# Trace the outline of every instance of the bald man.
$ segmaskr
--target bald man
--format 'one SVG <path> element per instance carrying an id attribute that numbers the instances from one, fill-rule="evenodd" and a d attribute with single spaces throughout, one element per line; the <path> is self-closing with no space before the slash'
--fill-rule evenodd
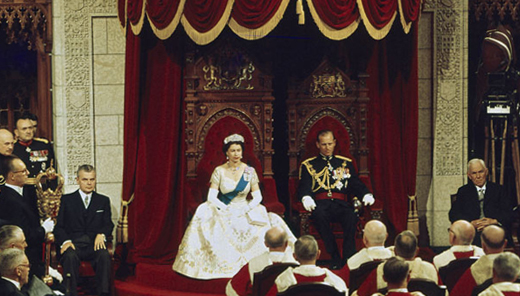
<path id="1" fill-rule="evenodd" d="M 252 294 L 252 289 L 254 274 L 261 271 L 268 266 L 279 263 L 291 263 L 298 264 L 295 258 L 294 260 L 292 247 L 289 247 L 289 236 L 282 227 L 273 227 L 267 231 L 264 237 L 264 242 L 269 251 L 262 254 L 252 259 L 244 266 L 238 272 L 228 283 L 226 287 L 226 295 L 230 296 L 234 296 L 238 295 L 243 296 Z"/>
<path id="2" fill-rule="evenodd" d="M 349 283 L 350 271 L 359 268 L 364 263 L 376 260 L 384 260 L 393 256 L 392 252 L 384 246 L 386 240 L 388 235 L 386 226 L 380 221 L 376 220 L 372 220 L 367 222 L 364 228 L 363 237 L 364 248 L 359 251 L 347 260 L 347 263 L 338 274 L 346 281 L 344 282 Z"/>
<path id="3" fill-rule="evenodd" d="M 496 225 L 489 225 L 483 229 L 481 236 L 482 245 L 485 255 L 479 258 L 460 278 L 450 293 L 450 295 L 465 296 L 471 296 L 474 288 L 489 279 L 493 278 L 493 262 L 495 258 L 502 254 L 506 246 L 507 242 L 504 229 Z"/>
<path id="4" fill-rule="evenodd" d="M 0 155 L 6 156 L 12 154 L 14 145 L 14 138 L 12 133 L 6 129 L 0 129 Z"/>
<path id="5" fill-rule="evenodd" d="M 451 248 L 434 257 L 433 260 L 435 267 L 438 269 L 447 265 L 452 261 L 461 258 L 476 257 L 480 257 L 484 255 L 484 251 L 480 247 L 471 245 L 475 236 L 475 228 L 471 223 L 465 220 L 457 220 L 452 224 L 448 230 L 449 232 L 449 241 Z"/>
<path id="6" fill-rule="evenodd" d="M 426 279 L 440 284 L 441 282 L 436 269 L 432 263 L 427 262 L 416 256 L 419 250 L 417 238 L 413 232 L 406 230 L 397 235 L 394 242 L 394 247 L 395 255 L 405 260 L 410 267 L 410 279 Z M 364 296 L 371 295 L 381 289 L 387 287 L 387 283 L 384 279 L 384 264 L 380 264 L 377 269 L 370 273 L 364 282 L 355 293 L 356 296 Z"/>

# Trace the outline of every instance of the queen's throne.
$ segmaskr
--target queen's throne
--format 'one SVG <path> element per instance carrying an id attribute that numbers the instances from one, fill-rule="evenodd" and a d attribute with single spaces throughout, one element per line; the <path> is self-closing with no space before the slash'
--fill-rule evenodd
<path id="1" fill-rule="evenodd" d="M 300 224 L 300 234 L 310 234 L 320 238 L 317 232 L 310 222 L 310 213 L 305 210 L 297 195 L 297 190 L 300 164 L 306 159 L 318 155 L 319 151 L 315 144 L 318 132 L 325 129 L 333 131 L 336 141 L 335 154 L 351 158 L 360 178 L 371 191 L 372 189 L 368 167 L 367 128 L 367 120 L 368 90 L 365 86 L 366 75 L 360 75 L 358 81 L 351 80 L 349 76 L 325 59 L 312 74 L 303 81 L 292 83 L 287 103 L 289 144 L 289 191 L 291 199 L 291 219 Z M 381 213 L 381 208 L 377 202 L 368 210 L 360 212 L 359 230 L 367 219 L 378 218 Z M 342 230 L 339 224 L 333 223 L 332 227 L 338 244 L 342 245 Z M 321 249 L 325 249 L 321 239 L 317 239 Z M 329 254 L 323 254 L 321 259 L 328 259 Z M 349 197 L 353 203 L 353 198 L 363 198 L 361 197 Z M 356 240 L 356 245 L 361 244 L 360 240 Z"/>
<path id="2" fill-rule="evenodd" d="M 215 167 L 226 162 L 226 157 L 222 149 L 224 138 L 235 133 L 241 134 L 245 139 L 245 148 L 242 161 L 255 168 L 260 180 L 260 187 L 263 197 L 263 203 L 269 211 L 284 214 L 284 207 L 278 200 L 272 169 L 272 100 L 272 77 L 261 72 L 245 52 L 227 42 L 217 43 L 205 53 L 197 52 L 188 52 L 186 62 L 186 135 L 187 179 L 188 184 L 187 197 L 189 214 L 193 214 L 196 207 L 206 199 L 211 175 Z"/>

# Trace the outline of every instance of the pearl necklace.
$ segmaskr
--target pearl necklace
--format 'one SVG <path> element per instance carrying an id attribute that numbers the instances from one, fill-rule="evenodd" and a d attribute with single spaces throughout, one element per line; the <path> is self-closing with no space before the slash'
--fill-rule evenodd
<path id="1" fill-rule="evenodd" d="M 230 163 L 230 162 L 227 163 L 228 165 L 229 170 L 233 171 L 232 172 L 232 174 L 235 174 L 240 168 L 240 163 L 237 167 L 233 167 Z"/>

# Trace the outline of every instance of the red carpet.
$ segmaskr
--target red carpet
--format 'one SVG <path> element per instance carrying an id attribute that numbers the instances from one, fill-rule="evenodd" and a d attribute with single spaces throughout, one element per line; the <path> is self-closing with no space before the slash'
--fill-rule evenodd
<path id="1" fill-rule="evenodd" d="M 135 277 L 131 277 L 124 281 L 115 281 L 116 295 L 121 296 L 157 296 L 168 295 L 173 296 L 177 295 L 182 296 L 204 295 L 213 296 L 220 296 L 225 295 L 225 287 L 229 279 L 203 280 L 196 280 L 181 275 L 173 271 L 170 265 L 157 265 L 140 263 L 136 266 Z"/>

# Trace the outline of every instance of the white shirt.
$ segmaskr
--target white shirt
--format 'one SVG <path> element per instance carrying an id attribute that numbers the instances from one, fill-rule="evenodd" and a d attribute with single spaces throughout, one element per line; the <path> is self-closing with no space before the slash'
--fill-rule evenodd
<path id="1" fill-rule="evenodd" d="M 6 277 L 2 276 L 1 278 L 10 282 L 14 284 L 17 288 L 19 291 L 21 288 L 20 283 L 16 281 Z"/>
<path id="2" fill-rule="evenodd" d="M 5 182 L 5 186 L 10 188 L 14 190 L 19 194 L 21 195 L 19 196 L 23 196 L 23 187 L 17 186 L 12 184 L 6 183 Z"/>
<path id="3" fill-rule="evenodd" d="M 83 203 L 85 206 L 85 208 L 88 208 L 89 203 L 90 204 L 92 196 L 92 193 L 87 194 L 85 193 L 81 190 L 79 190 L 79 193 L 83 201 Z M 88 198 L 88 204 L 86 204 L 85 199 L 86 201 L 87 196 Z"/>

